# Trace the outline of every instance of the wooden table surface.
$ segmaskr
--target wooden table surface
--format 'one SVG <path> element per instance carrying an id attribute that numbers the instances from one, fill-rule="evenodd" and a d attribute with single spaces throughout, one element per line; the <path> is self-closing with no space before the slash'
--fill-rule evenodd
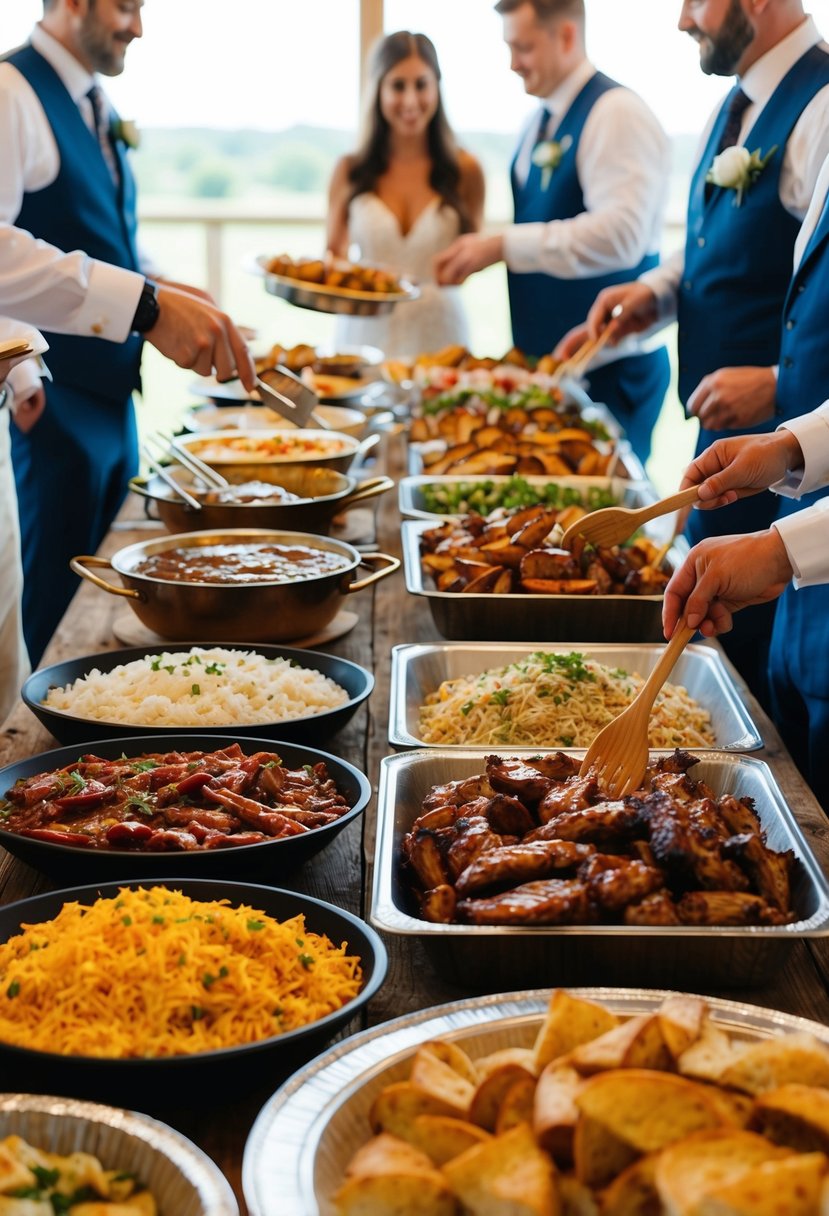
<path id="1" fill-rule="evenodd" d="M 377 685 L 371 698 L 339 734 L 319 744 L 367 772 L 376 792 L 380 760 L 391 751 L 387 739 L 391 647 L 397 643 L 441 641 L 424 602 L 406 593 L 402 571 L 347 602 L 359 615 L 359 623 L 347 636 L 323 648 L 373 670 Z M 238 1196 L 241 1212 L 246 1213 L 241 1188 L 241 1161 L 246 1136 L 257 1111 L 286 1076 L 275 1072 L 229 1106 L 220 1092 L 212 1103 L 190 1104 L 186 1093 L 163 1095 L 140 1107 L 174 1125 L 201 1145 L 224 1170 Z M 341 833 L 334 844 L 283 883 L 366 916 L 371 885 L 376 810 L 373 801 L 362 820 Z M 773 1007 L 829 1023 L 829 949 L 825 941 L 795 942 L 784 966 L 767 985 L 747 991 L 706 989 L 697 981 L 696 990 Z M 352 1032 L 417 1009 L 469 995 L 464 986 L 439 979 L 418 942 L 388 938 L 389 972 L 385 983 L 363 1019 L 347 1028 Z M 126 602 L 85 584 L 76 595 L 43 660 L 44 664 L 121 647 L 112 630 L 113 620 L 124 615 Z M 771 722 L 741 683 L 740 689 L 767 744 L 756 756 L 766 760 L 824 869 L 829 865 L 828 821 L 784 749 Z M 13 713 L 0 737 L 0 766 L 54 747 L 56 743 L 23 704 Z M 0 849 L 0 902 L 5 903 L 53 888 L 55 884 Z M 377 537 L 383 550 L 400 556 L 399 515 L 394 492 L 380 500 L 377 510 Z M 404 472 L 404 445 L 401 436 L 387 436 L 379 461 L 395 477 Z M 146 530 L 125 530 L 120 522 L 100 551 L 107 556 L 126 545 L 156 535 Z M 135 518 L 136 505 L 126 504 L 125 519 Z"/>

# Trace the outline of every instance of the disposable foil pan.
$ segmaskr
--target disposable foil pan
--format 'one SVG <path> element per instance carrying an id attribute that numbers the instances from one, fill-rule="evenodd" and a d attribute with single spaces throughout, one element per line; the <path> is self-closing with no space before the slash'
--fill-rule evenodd
<path id="1" fill-rule="evenodd" d="M 515 642 L 533 639 L 537 642 L 658 642 L 662 640 L 662 595 L 552 595 L 523 593 L 495 594 L 444 592 L 435 590 L 431 577 L 423 573 L 420 558 L 420 537 L 435 521 L 409 520 L 402 523 L 402 538 L 406 585 L 409 592 L 427 599 L 438 632 L 447 639 Z M 675 568 L 681 563 L 688 550 L 683 538 L 677 538 L 666 558 L 667 566 Z M 646 527 L 645 532 L 659 543 L 656 533 Z"/>
<path id="2" fill-rule="evenodd" d="M 563 488 L 577 490 L 585 500 L 591 490 L 609 490 L 619 505 L 630 508 L 636 508 L 648 505 L 657 500 L 657 494 L 648 481 L 633 481 L 619 477 L 556 477 L 552 475 L 528 476 L 523 480 L 540 492 L 551 483 Z M 443 518 L 452 517 L 457 513 L 446 511 L 430 511 L 426 505 L 424 486 L 451 487 L 459 485 L 474 485 L 486 482 L 496 486 L 504 485 L 514 479 L 508 475 L 459 476 L 455 475 L 432 476 L 423 474 L 404 478 L 399 483 L 399 509 L 404 517 L 434 521 Z"/>
<path id="3" fill-rule="evenodd" d="M 552 649 L 567 653 L 576 651 L 611 668 L 618 668 L 647 677 L 663 652 L 663 646 L 641 644 L 617 645 L 594 643 L 534 646 L 530 645 L 476 644 L 453 643 L 449 644 L 411 644 L 394 646 L 392 653 L 389 741 L 395 747 L 434 747 L 424 741 L 420 733 L 419 712 L 427 697 L 445 681 L 513 663 L 540 649 Z M 690 645 L 680 656 L 669 678 L 671 683 L 682 686 L 710 715 L 717 751 L 751 751 L 762 747 L 763 741 L 726 668 L 719 650 L 707 645 Z M 462 745 L 491 751 L 496 744 Z"/>
<path id="4" fill-rule="evenodd" d="M 775 974 L 787 952 L 798 939 L 829 935 L 829 886 L 818 863 L 767 764 L 754 758 L 704 751 L 692 772 L 719 794 L 753 798 L 770 848 L 796 854 L 791 896 L 798 920 L 781 926 L 659 926 L 583 925 L 518 927 L 434 924 L 421 920 L 401 878 L 401 841 L 419 815 L 425 794 L 434 786 L 484 771 L 481 751 L 450 749 L 406 752 L 382 760 L 377 809 L 378 825 L 370 920 L 378 928 L 394 935 L 420 938 L 438 970 L 456 982 L 481 991 L 535 983 L 659 984 L 674 987 L 749 987 L 761 985 Z M 511 749 L 503 755 L 532 757 L 532 750 Z"/>

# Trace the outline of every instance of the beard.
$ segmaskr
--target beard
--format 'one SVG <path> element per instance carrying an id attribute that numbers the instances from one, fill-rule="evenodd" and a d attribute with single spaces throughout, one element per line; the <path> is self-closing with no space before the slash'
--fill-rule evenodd
<path id="1" fill-rule="evenodd" d="M 737 66 L 743 54 L 755 37 L 755 32 L 741 6 L 740 0 L 731 0 L 731 4 L 721 27 L 716 35 L 704 35 L 705 42 L 700 44 L 700 67 L 705 74 L 723 76 L 730 76 L 735 74 Z"/>
<path id="2" fill-rule="evenodd" d="M 83 21 L 78 36 L 79 44 L 94 72 L 109 76 L 115 76 L 123 73 L 126 48 L 129 40 L 115 40 L 113 35 L 99 20 L 93 6 L 91 4 L 89 10 Z"/>

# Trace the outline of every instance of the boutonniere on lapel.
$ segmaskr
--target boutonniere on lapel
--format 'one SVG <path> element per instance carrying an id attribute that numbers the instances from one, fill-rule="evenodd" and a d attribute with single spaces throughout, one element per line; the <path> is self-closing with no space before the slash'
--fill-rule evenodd
<path id="1" fill-rule="evenodd" d="M 743 146 L 731 146 L 715 157 L 706 176 L 706 181 L 716 186 L 736 191 L 732 202 L 734 206 L 741 206 L 746 193 L 756 182 L 777 150 L 776 144 L 763 156 L 757 148 L 753 153 Z"/>
<path id="2" fill-rule="evenodd" d="M 110 133 L 113 140 L 122 142 L 127 148 L 135 150 L 139 148 L 141 140 L 140 132 L 135 122 L 124 118 L 113 118 L 110 129 Z"/>
<path id="3" fill-rule="evenodd" d="M 541 189 L 546 190 L 549 186 L 553 172 L 559 167 L 564 156 L 572 145 L 573 141 L 571 136 L 567 135 L 561 141 L 545 140 L 538 143 L 533 150 L 531 159 L 533 164 L 541 169 Z"/>

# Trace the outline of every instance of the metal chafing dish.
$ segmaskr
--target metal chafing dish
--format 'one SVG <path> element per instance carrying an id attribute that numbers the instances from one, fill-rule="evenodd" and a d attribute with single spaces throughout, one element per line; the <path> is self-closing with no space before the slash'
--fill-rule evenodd
<path id="1" fill-rule="evenodd" d="M 452 980 L 482 991 L 540 982 L 550 984 L 591 982 L 657 984 L 675 987 L 753 987 L 773 977 L 793 943 L 804 937 L 829 936 L 829 885 L 766 763 L 753 758 L 702 752 L 693 775 L 706 781 L 716 793 L 753 798 L 770 848 L 794 851 L 797 861 L 791 890 L 798 921 L 780 926 L 715 927 L 602 925 L 517 927 L 434 924 L 419 919 L 400 876 L 401 840 L 421 812 L 421 802 L 432 786 L 483 772 L 483 757 L 479 751 L 452 749 L 409 752 L 382 760 L 377 813 L 378 825 L 370 920 L 378 928 L 392 934 L 419 938 L 438 970 Z M 533 750 L 509 749 L 510 756 L 532 756 Z"/>
<path id="2" fill-rule="evenodd" d="M 474 674 L 515 662 L 538 649 L 553 649 L 566 652 L 577 651 L 612 668 L 622 668 L 647 678 L 663 651 L 663 647 L 655 645 L 571 644 L 518 645 L 449 643 L 396 645 L 392 651 L 389 733 L 389 742 L 396 747 L 434 747 L 422 740 L 419 727 L 419 711 L 428 694 L 435 691 L 443 681 Z M 726 668 L 719 650 L 707 645 L 690 645 L 681 655 L 669 678 L 672 683 L 684 686 L 692 697 L 710 712 L 717 748 L 726 751 L 749 751 L 761 748 L 763 741 Z M 494 744 L 473 745 L 492 752 Z"/>
<path id="3" fill-rule="evenodd" d="M 116 552 L 110 560 L 93 556 L 78 556 L 69 563 L 75 573 L 108 593 L 126 598 L 143 625 L 169 640 L 212 641 L 219 637 L 228 642 L 289 641 L 319 630 L 334 618 L 345 596 L 361 590 L 394 572 L 400 565 L 396 558 L 380 553 L 362 554 L 346 543 L 310 533 L 239 528 L 168 535 L 128 546 Z M 238 585 L 167 580 L 136 572 L 136 567 L 147 557 L 178 547 L 261 543 L 301 546 L 342 555 L 344 567 L 322 575 L 295 581 L 274 581 Z M 119 575 L 123 587 L 112 584 L 86 567 L 112 569 Z M 373 568 L 371 574 L 352 582 L 360 564 Z"/>
<path id="4" fill-rule="evenodd" d="M 449 488 L 461 485 L 476 486 L 486 482 L 497 488 L 516 480 L 514 475 L 483 475 L 479 476 L 437 475 L 431 476 L 427 473 L 400 479 L 398 491 L 400 512 L 403 517 L 433 521 L 463 513 L 447 511 L 430 511 L 426 505 L 424 487 Z M 650 482 L 617 477 L 561 477 L 532 475 L 520 478 L 540 493 L 550 484 L 576 491 L 586 500 L 591 491 L 606 490 L 611 492 L 619 505 L 632 508 L 648 505 L 658 498 Z"/>
<path id="5" fill-rule="evenodd" d="M 447 639 L 515 642 L 530 639 L 543 643 L 584 641 L 601 642 L 656 642 L 662 640 L 662 595 L 552 595 L 521 593 L 493 594 L 440 592 L 434 589 L 431 578 L 423 573 L 420 558 L 420 535 L 436 521 L 410 520 L 402 523 L 402 539 L 407 591 L 427 599 L 437 630 Z M 674 568 L 680 564 L 688 550 L 685 541 L 679 537 L 667 554 L 667 563 Z M 658 534 L 648 527 L 644 531 L 653 538 Z"/>

